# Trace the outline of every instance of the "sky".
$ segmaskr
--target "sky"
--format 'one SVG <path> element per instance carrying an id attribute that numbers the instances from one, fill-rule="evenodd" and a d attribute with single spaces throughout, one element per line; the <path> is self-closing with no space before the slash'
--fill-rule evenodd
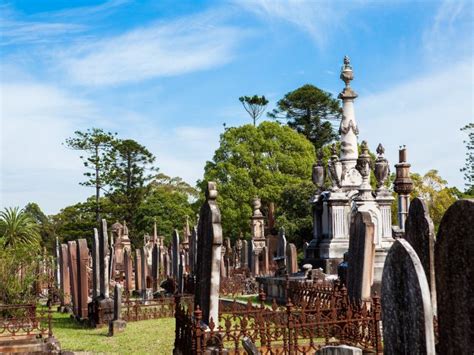
<path id="1" fill-rule="evenodd" d="M 355 76 L 352 86 L 359 95 L 354 105 L 359 129 L 359 141 L 366 139 L 372 151 L 382 142 L 392 167 L 397 162 L 399 145 L 406 145 L 413 172 L 423 173 L 436 168 L 449 185 L 464 189 L 463 176 L 459 170 L 464 164 L 466 150 L 460 128 L 473 120 L 473 46 L 473 1 L 337 1 L 256 0 L 238 1 L 133 1 L 121 0 L 99 1 L 52 1 L 20 0 L 0 2 L 0 79 L 1 148 L 0 207 L 22 206 L 35 201 L 48 214 L 57 213 L 63 207 L 83 201 L 94 193 L 93 189 L 81 186 L 83 167 L 78 153 L 62 145 L 75 131 L 95 127 L 118 133 L 119 137 L 135 139 L 154 154 L 161 172 L 171 176 L 179 176 L 192 185 L 203 176 L 205 162 L 212 159 L 225 123 L 228 127 L 252 122 L 237 98 L 243 95 L 264 95 L 270 100 L 268 111 L 288 92 L 309 83 L 337 96 L 345 84 L 338 78 L 344 54 L 350 56 Z"/>

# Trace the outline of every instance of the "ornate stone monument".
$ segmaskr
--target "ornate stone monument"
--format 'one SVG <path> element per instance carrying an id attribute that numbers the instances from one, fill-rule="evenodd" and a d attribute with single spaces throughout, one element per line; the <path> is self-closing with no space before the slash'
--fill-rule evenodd
<path id="1" fill-rule="evenodd" d="M 266 245 L 266 241 L 264 233 L 265 230 L 264 217 L 260 209 L 261 207 L 261 200 L 257 197 L 253 199 L 253 214 L 251 218 L 252 250 L 253 250 L 252 261 L 252 266 L 251 270 L 253 275 L 256 276 L 260 275 L 260 270 L 263 264 L 263 255 L 262 253 L 263 249 Z"/>

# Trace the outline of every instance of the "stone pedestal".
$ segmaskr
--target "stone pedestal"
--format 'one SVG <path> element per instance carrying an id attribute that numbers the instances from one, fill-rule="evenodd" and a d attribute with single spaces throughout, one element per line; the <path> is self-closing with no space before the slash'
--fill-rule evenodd
<path id="1" fill-rule="evenodd" d="M 116 335 L 116 334 L 124 331 L 127 323 L 123 320 L 114 320 L 109 323 L 109 331 L 108 336 L 112 336 Z"/>
<path id="2" fill-rule="evenodd" d="M 109 298 L 98 297 L 88 304 L 89 316 L 89 320 L 90 326 L 95 327 L 101 327 L 108 324 L 114 319 L 114 303 L 113 299 Z"/>

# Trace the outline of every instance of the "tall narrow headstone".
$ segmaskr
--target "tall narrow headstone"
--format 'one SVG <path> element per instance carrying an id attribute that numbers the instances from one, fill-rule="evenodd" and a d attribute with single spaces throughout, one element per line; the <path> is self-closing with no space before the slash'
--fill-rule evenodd
<path id="1" fill-rule="evenodd" d="M 298 272 L 297 255 L 297 251 L 296 247 L 293 243 L 289 243 L 287 244 L 286 253 L 287 271 L 290 275 L 294 273 Z"/>
<path id="2" fill-rule="evenodd" d="M 160 267 L 159 262 L 160 258 L 159 257 L 159 252 L 161 247 L 157 244 L 154 244 L 152 251 L 152 272 L 153 292 L 155 292 L 158 290 L 159 276 L 160 275 L 159 270 Z"/>
<path id="3" fill-rule="evenodd" d="M 100 279 L 100 292 L 103 297 L 109 298 L 109 284 L 110 286 L 109 277 L 109 265 L 110 251 L 108 245 L 108 236 L 107 223 L 105 219 L 102 219 L 102 228 L 101 232 L 99 236 L 99 259 L 100 271 L 99 275 Z"/>
<path id="4" fill-rule="evenodd" d="M 263 259 L 263 269 L 261 273 L 263 275 L 268 275 L 270 271 L 270 263 L 269 254 L 269 250 L 268 246 L 265 246 L 262 251 Z"/>
<path id="5" fill-rule="evenodd" d="M 464 354 L 473 351 L 474 347 L 474 224 L 474 199 L 456 201 L 446 212 L 441 221 L 435 246 L 435 260 L 439 338 L 438 350 L 439 354 Z"/>
<path id="6" fill-rule="evenodd" d="M 60 249 L 59 240 L 57 236 L 56 237 L 56 250 L 55 248 L 56 256 L 56 272 L 55 277 L 56 275 L 56 284 L 59 288 L 60 287 L 61 283 L 60 262 Z"/>
<path id="7" fill-rule="evenodd" d="M 198 259 L 196 280 L 195 305 L 201 307 L 203 321 L 208 324 L 211 318 L 218 323 L 219 306 L 220 271 L 221 255 L 221 248 L 223 242 L 220 211 L 216 201 L 217 195 L 216 183 L 212 182 L 208 182 L 206 193 L 206 201 L 202 206 L 200 210 L 198 233 Z"/>
<path id="8" fill-rule="evenodd" d="M 68 262 L 70 278 L 71 294 L 72 298 L 73 310 L 73 314 L 76 315 L 78 314 L 78 308 L 77 279 L 78 281 L 77 274 L 77 250 L 76 241 L 68 241 Z"/>
<path id="9" fill-rule="evenodd" d="M 177 230 L 174 230 L 172 238 L 172 274 L 176 281 L 177 280 L 179 275 L 180 253 L 180 240 L 179 235 Z"/>
<path id="10" fill-rule="evenodd" d="M 371 297 L 371 288 L 373 283 L 375 250 L 374 237 L 374 223 L 369 212 L 359 211 L 351 224 L 348 258 L 347 288 L 350 299 L 358 300 L 369 300 Z"/>
<path id="11" fill-rule="evenodd" d="M 61 306 L 66 306 L 70 304 L 71 300 L 70 277 L 69 269 L 68 244 L 61 244 L 60 257 L 60 261 L 61 283 L 61 291 L 60 296 Z"/>
<path id="12" fill-rule="evenodd" d="M 146 247 L 142 247 L 140 250 L 140 256 L 141 268 L 140 266 L 141 272 L 141 294 L 144 299 L 146 299 L 147 293 L 147 257 L 146 253 L 147 253 Z"/>
<path id="13" fill-rule="evenodd" d="M 185 265 L 185 261 L 184 263 L 185 256 L 185 252 L 183 251 L 181 251 L 180 255 L 179 274 L 177 282 L 178 290 L 178 291 L 180 294 L 184 293 L 184 277 L 185 269 L 184 271 Z"/>
<path id="14" fill-rule="evenodd" d="M 124 282 L 125 290 L 127 293 L 132 291 L 133 289 L 132 276 L 132 264 L 130 252 L 127 248 L 124 252 Z"/>
<path id="15" fill-rule="evenodd" d="M 142 289 L 142 270 L 141 253 L 140 249 L 136 249 L 135 252 L 135 289 L 141 291 Z"/>
<path id="16" fill-rule="evenodd" d="M 249 267 L 248 256 L 248 241 L 243 239 L 242 244 L 241 261 L 241 265 L 243 268 L 247 268 Z"/>
<path id="17" fill-rule="evenodd" d="M 405 239 L 397 239 L 388 252 L 383 271 L 381 296 L 384 349 L 384 354 L 435 354 L 435 344 L 432 305 L 427 278 L 417 254 L 410 244 Z"/>
<path id="18" fill-rule="evenodd" d="M 407 218 L 405 222 L 405 238 L 413 248 L 419 257 L 425 271 L 429 284 L 434 312 L 436 316 L 436 289 L 434 263 L 434 252 L 435 240 L 434 225 L 431 218 L 430 218 L 428 209 L 424 201 L 420 198 L 416 198 L 411 201 Z"/>
<path id="19" fill-rule="evenodd" d="M 77 317 L 80 319 L 86 319 L 88 316 L 88 293 L 89 289 L 88 276 L 88 270 L 87 272 L 89 257 L 89 251 L 86 239 L 78 239 L 77 242 L 77 277 L 78 281 L 77 285 L 78 309 Z"/>
<path id="20" fill-rule="evenodd" d="M 122 292 L 122 288 L 120 284 L 116 283 L 114 290 L 114 307 L 113 320 L 109 322 L 109 331 L 108 335 L 113 336 L 117 333 L 121 332 L 125 329 L 126 325 L 125 321 L 121 319 Z"/>
<path id="21" fill-rule="evenodd" d="M 197 231 L 196 227 L 193 227 L 192 229 L 190 241 L 190 270 L 191 274 L 195 274 L 197 258 Z"/>
<path id="22" fill-rule="evenodd" d="M 100 251 L 99 240 L 99 234 L 98 230 L 94 227 L 94 237 L 92 255 L 92 276 L 93 284 L 92 295 L 94 299 L 100 295 L 100 254 L 99 249 Z"/>

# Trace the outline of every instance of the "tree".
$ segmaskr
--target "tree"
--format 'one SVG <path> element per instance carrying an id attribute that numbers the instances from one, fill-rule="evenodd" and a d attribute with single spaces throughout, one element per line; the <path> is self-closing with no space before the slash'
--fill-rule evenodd
<path id="1" fill-rule="evenodd" d="M 89 179 L 79 184 L 86 186 L 91 186 L 95 187 L 95 216 L 97 225 L 100 225 L 100 191 L 108 185 L 109 181 L 109 173 L 111 164 L 113 159 L 111 155 L 112 146 L 116 135 L 109 132 L 105 132 L 101 129 L 93 128 L 84 132 L 76 131 L 74 137 L 67 138 L 65 142 L 66 146 L 74 150 L 82 151 L 85 155 L 79 157 L 83 160 L 84 167 L 88 170 L 83 174 Z"/>
<path id="2" fill-rule="evenodd" d="M 242 104 L 247 113 L 250 115 L 253 121 L 253 125 L 256 126 L 257 121 L 263 113 L 265 109 L 269 102 L 264 96 L 253 95 L 255 96 L 245 96 L 239 97 L 239 100 Z"/>
<path id="3" fill-rule="evenodd" d="M 464 177 L 466 188 L 466 193 L 470 195 L 474 195 L 474 123 L 470 123 L 460 129 L 468 135 L 468 140 L 463 141 L 466 145 L 466 157 L 465 166 L 459 170 L 464 173 Z"/>
<path id="4" fill-rule="evenodd" d="M 250 230 L 249 222 L 252 212 L 251 202 L 254 197 L 260 197 L 264 206 L 271 202 L 276 203 L 277 211 L 284 190 L 287 186 L 310 180 L 312 165 L 314 161 L 314 147 L 307 139 L 290 128 L 275 122 L 264 121 L 259 126 L 247 125 L 229 128 L 220 136 L 220 147 L 216 150 L 212 161 L 206 163 L 204 177 L 208 181 L 216 181 L 218 188 L 218 199 L 221 212 L 224 235 L 235 238 L 242 232 L 248 234 Z M 205 181 L 199 182 L 201 190 L 205 190 Z"/>
<path id="5" fill-rule="evenodd" d="M 113 158 L 110 177 L 110 185 L 112 192 L 108 194 L 111 202 L 115 204 L 118 210 L 122 212 L 122 217 L 128 223 L 130 231 L 135 231 L 135 218 L 137 210 L 145 197 L 148 188 L 146 183 L 154 176 L 148 173 L 158 170 L 152 166 L 156 158 L 146 148 L 135 141 L 130 139 L 124 140 L 115 140 L 111 154 Z"/>
<path id="6" fill-rule="evenodd" d="M 172 233 L 174 229 L 180 229 L 186 224 L 186 215 L 191 222 L 195 220 L 196 211 L 189 201 L 197 196 L 197 191 L 178 177 L 170 177 L 160 173 L 150 184 L 150 189 L 146 197 L 140 206 L 137 212 L 137 229 L 143 234 L 151 231 L 155 222 L 157 223 L 158 232 L 170 241 Z M 132 236 L 133 243 L 137 246 L 141 243 L 142 238 Z"/>
<path id="7" fill-rule="evenodd" d="M 39 226 L 33 221 L 31 217 L 22 210 L 17 207 L 13 208 L 6 208 L 0 212 L 0 238 L 3 244 L 3 247 L 8 247 L 15 248 L 21 246 L 28 246 L 32 248 L 32 250 L 39 248 L 40 239 Z"/>
<path id="8" fill-rule="evenodd" d="M 340 120 L 342 116 L 342 111 L 339 101 L 333 98 L 331 94 L 324 91 L 310 84 L 307 84 L 286 94 L 283 99 L 279 100 L 277 104 L 277 108 L 268 114 L 268 116 L 277 119 L 284 119 L 291 128 L 304 135 L 311 141 L 316 149 L 320 148 L 334 140 L 338 136 L 332 127 L 331 120 Z"/>
<path id="9" fill-rule="evenodd" d="M 33 221 L 38 225 L 41 238 L 41 242 L 42 246 L 46 247 L 50 252 L 54 252 L 55 248 L 55 239 L 56 235 L 53 224 L 48 216 L 46 216 L 37 203 L 32 202 L 27 204 L 24 208 L 23 212 L 30 216 Z"/>

